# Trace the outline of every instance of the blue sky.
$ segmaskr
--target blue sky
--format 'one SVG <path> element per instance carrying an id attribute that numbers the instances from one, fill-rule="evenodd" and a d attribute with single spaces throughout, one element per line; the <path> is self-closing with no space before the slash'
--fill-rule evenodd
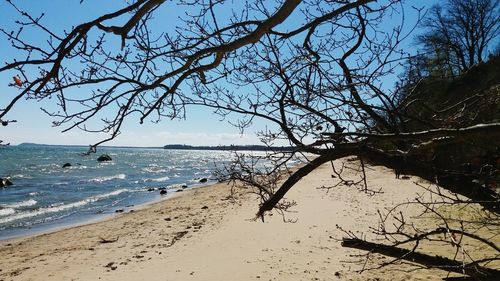
<path id="1" fill-rule="evenodd" d="M 188 108 L 187 120 L 164 120 L 157 124 L 146 122 L 140 126 L 138 120 L 129 119 L 122 129 L 122 134 L 108 145 L 146 146 L 161 146 L 165 144 L 178 143 L 197 145 L 239 144 L 254 144 L 259 142 L 253 131 L 265 128 L 265 123 L 258 122 L 243 135 L 237 130 L 205 108 Z M 47 102 L 38 102 L 30 100 L 20 102 L 8 116 L 8 119 L 16 119 L 19 123 L 13 123 L 6 127 L 0 127 L 0 139 L 15 144 L 26 142 L 53 144 L 80 144 L 85 145 L 94 143 L 104 138 L 104 135 L 87 133 L 77 130 L 61 134 L 62 127 L 53 127 L 51 118 L 41 111 L 39 107 L 53 108 L 54 99 Z M 94 18 L 102 13 L 112 11 L 126 4 L 125 0 L 84 0 L 84 6 L 79 5 L 79 0 L 13 0 L 13 2 L 35 14 L 45 13 L 44 22 L 59 31 L 70 30 L 71 26 Z M 4 106 L 18 92 L 16 88 L 7 86 L 12 80 L 13 72 L 2 72 L 0 76 L 0 106 Z M 16 19 L 14 11 L 4 0 L 0 0 L 0 10 L 3 14 L 0 18 L 0 26 L 11 30 Z M 18 54 L 9 47 L 4 37 L 0 37 L 0 64 L 9 61 Z M 407 21 L 411 22 L 415 16 L 413 12 L 412 5 L 429 7 L 439 1 L 433 0 L 425 1 L 406 1 Z M 176 18 L 165 7 L 164 15 L 158 17 L 162 20 L 162 24 L 167 24 Z M 32 40 L 44 40 L 45 38 L 36 33 L 28 33 Z M 412 48 L 411 39 L 408 43 L 408 48 Z M 153 28 L 162 28 L 160 24 Z M 390 21 L 397 19 L 386 19 Z M 289 23 L 285 22 L 284 27 Z"/>

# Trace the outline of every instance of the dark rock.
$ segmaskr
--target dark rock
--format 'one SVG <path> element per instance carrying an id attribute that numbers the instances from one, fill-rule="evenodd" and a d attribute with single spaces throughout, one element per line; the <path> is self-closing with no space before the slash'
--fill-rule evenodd
<path id="1" fill-rule="evenodd" d="M 121 213 L 125 211 L 122 209 L 118 209 L 114 211 L 117 213 Z"/>
<path id="2" fill-rule="evenodd" d="M 161 191 L 162 190 L 166 190 L 166 187 L 160 187 L 162 188 L 157 189 Z"/>
<path id="3" fill-rule="evenodd" d="M 160 195 L 164 195 L 168 193 L 167 192 L 166 190 L 160 190 Z"/>
<path id="4" fill-rule="evenodd" d="M 187 187 L 189 186 L 185 185 L 180 186 L 184 189 L 189 188 Z"/>
<path id="5" fill-rule="evenodd" d="M 112 270 L 116 270 L 117 268 L 117 267 L 114 262 L 111 262 L 109 263 L 103 267 L 110 268 Z"/>
<path id="6" fill-rule="evenodd" d="M 178 189 L 178 190 L 175 191 L 177 192 L 183 192 L 183 190 L 182 189 Z"/>
<path id="7" fill-rule="evenodd" d="M 198 181 L 201 183 L 205 183 L 209 180 L 206 178 L 202 178 Z"/>
<path id="8" fill-rule="evenodd" d="M 166 221 L 171 221 L 172 219 L 168 217 L 163 219 Z"/>
<path id="9" fill-rule="evenodd" d="M 99 162 L 108 161 L 112 161 L 112 159 L 109 155 L 105 154 L 103 154 L 97 158 L 98 163 Z"/>
<path id="10" fill-rule="evenodd" d="M 200 209 L 208 209 L 208 206 L 204 206 Z"/>
<path id="11" fill-rule="evenodd" d="M 150 192 L 154 191 L 156 189 L 152 188 L 148 188 L 147 191 Z"/>
<path id="12" fill-rule="evenodd" d="M 0 187 L 4 187 L 13 185 L 12 180 L 11 182 L 9 178 L 0 178 Z"/>
<path id="13" fill-rule="evenodd" d="M 62 165 L 62 168 L 71 167 L 72 166 L 71 163 L 66 163 Z"/>

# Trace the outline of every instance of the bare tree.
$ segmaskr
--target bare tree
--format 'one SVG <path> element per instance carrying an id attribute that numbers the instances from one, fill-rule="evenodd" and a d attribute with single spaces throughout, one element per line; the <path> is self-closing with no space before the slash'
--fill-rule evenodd
<path id="1" fill-rule="evenodd" d="M 381 1 L 367 0 L 350 1 L 288 0 L 278 2 L 258 0 L 235 4 L 220 0 L 196 0 L 173 3 L 162 0 L 138 0 L 120 9 L 76 26 L 66 33 L 58 34 L 43 24 L 43 16 L 33 15 L 21 9 L 14 1 L 6 0 L 23 19 L 18 30 L 0 30 L 13 47 L 25 54 L 25 59 L 9 62 L 0 68 L 0 73 L 13 73 L 16 78 L 12 86 L 19 89 L 19 94 L 0 109 L 0 118 L 6 118 L 14 105 L 24 99 L 44 100 L 51 98 L 59 104 L 59 111 L 47 113 L 56 119 L 55 125 L 65 126 L 64 132 L 76 128 L 109 133 L 109 138 L 91 146 L 93 151 L 100 144 L 118 136 L 124 122 L 132 118 L 155 122 L 162 118 L 183 118 L 187 106 L 202 106 L 210 108 L 241 130 L 245 130 L 257 118 L 268 122 L 268 129 L 259 133 L 261 140 L 271 147 L 278 141 L 285 140 L 295 149 L 291 152 L 277 152 L 267 155 L 273 165 L 260 170 L 254 159 L 241 158 L 219 174 L 220 179 L 240 180 L 262 197 L 257 217 L 264 219 L 266 212 L 276 209 L 284 211 L 296 203 L 284 201 L 285 194 L 302 178 L 321 165 L 346 156 L 358 156 L 362 172 L 367 161 L 381 163 L 396 170 L 420 176 L 481 206 L 497 219 L 500 210 L 498 195 L 482 183 L 475 183 L 476 177 L 456 173 L 436 164 L 435 148 L 453 144 L 462 146 L 481 136 L 499 139 L 499 123 L 481 124 L 465 127 L 429 127 L 421 131 L 409 131 L 406 124 L 417 117 L 401 110 L 393 92 L 387 90 L 382 80 L 396 72 L 399 65 L 408 55 L 402 49 L 401 43 L 415 27 L 404 25 L 404 4 L 396 0 Z M 174 26 L 163 30 L 153 30 L 150 25 L 163 7 L 187 11 Z M 23 30 L 33 28 L 47 36 L 47 43 L 30 42 Z M 290 169 L 289 162 L 297 156 L 305 158 L 307 163 L 294 171 Z M 399 16 L 401 22 L 391 28 L 381 26 L 386 17 Z M 89 95 L 74 95 L 71 90 L 84 86 L 89 89 Z M 102 128 L 86 127 L 90 120 L 102 118 Z M 369 191 L 366 181 L 362 179 L 363 191 Z M 439 233 L 422 234 L 422 239 Z M 482 269 L 486 261 L 478 261 Z"/>
<path id="2" fill-rule="evenodd" d="M 419 41 L 427 50 L 431 54 L 432 64 L 437 67 L 440 66 L 447 66 L 440 72 L 450 75 L 457 75 L 469 69 L 476 64 L 483 61 L 487 54 L 487 48 L 491 40 L 497 36 L 500 30 L 499 4 L 499 0 L 449 0 L 443 5 L 437 5 L 433 7 L 424 23 L 426 30 L 424 34 L 420 36 Z"/>

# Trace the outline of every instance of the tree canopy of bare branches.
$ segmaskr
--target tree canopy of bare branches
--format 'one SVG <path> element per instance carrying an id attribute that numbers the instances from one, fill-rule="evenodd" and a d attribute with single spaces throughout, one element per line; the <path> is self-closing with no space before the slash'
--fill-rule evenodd
<path id="1" fill-rule="evenodd" d="M 497 37 L 500 31 L 499 0 L 451 0 L 442 5 L 436 5 L 431 9 L 428 18 L 423 22 L 426 29 L 425 33 L 419 37 L 419 41 L 429 53 L 433 61 L 434 68 L 442 66 L 439 72 L 450 75 L 457 75 L 469 69 L 476 64 L 482 62 L 487 54 L 487 49 L 491 40 Z"/>

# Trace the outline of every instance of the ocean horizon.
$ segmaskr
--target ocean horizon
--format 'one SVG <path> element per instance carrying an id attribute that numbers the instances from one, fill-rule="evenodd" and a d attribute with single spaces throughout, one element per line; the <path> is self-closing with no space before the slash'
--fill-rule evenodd
<path id="1" fill-rule="evenodd" d="M 0 178 L 8 177 L 15 185 L 0 188 L 0 240 L 26 236 L 65 227 L 83 224 L 107 218 L 119 212 L 127 212 L 140 205 L 159 201 L 178 191 L 216 183 L 213 173 L 217 167 L 229 163 L 233 155 L 231 151 L 197 150 L 180 150 L 157 148 L 113 147 L 100 147 L 97 153 L 86 156 L 80 155 L 87 150 L 85 146 L 23 144 L 23 145 L 0 147 Z M 114 160 L 98 163 L 97 158 L 102 154 L 108 154 Z M 166 191 L 166 196 L 160 194 L 160 190 Z M 69 162 L 71 166 L 63 168 Z M 248 152 L 254 154 L 263 152 Z"/>

